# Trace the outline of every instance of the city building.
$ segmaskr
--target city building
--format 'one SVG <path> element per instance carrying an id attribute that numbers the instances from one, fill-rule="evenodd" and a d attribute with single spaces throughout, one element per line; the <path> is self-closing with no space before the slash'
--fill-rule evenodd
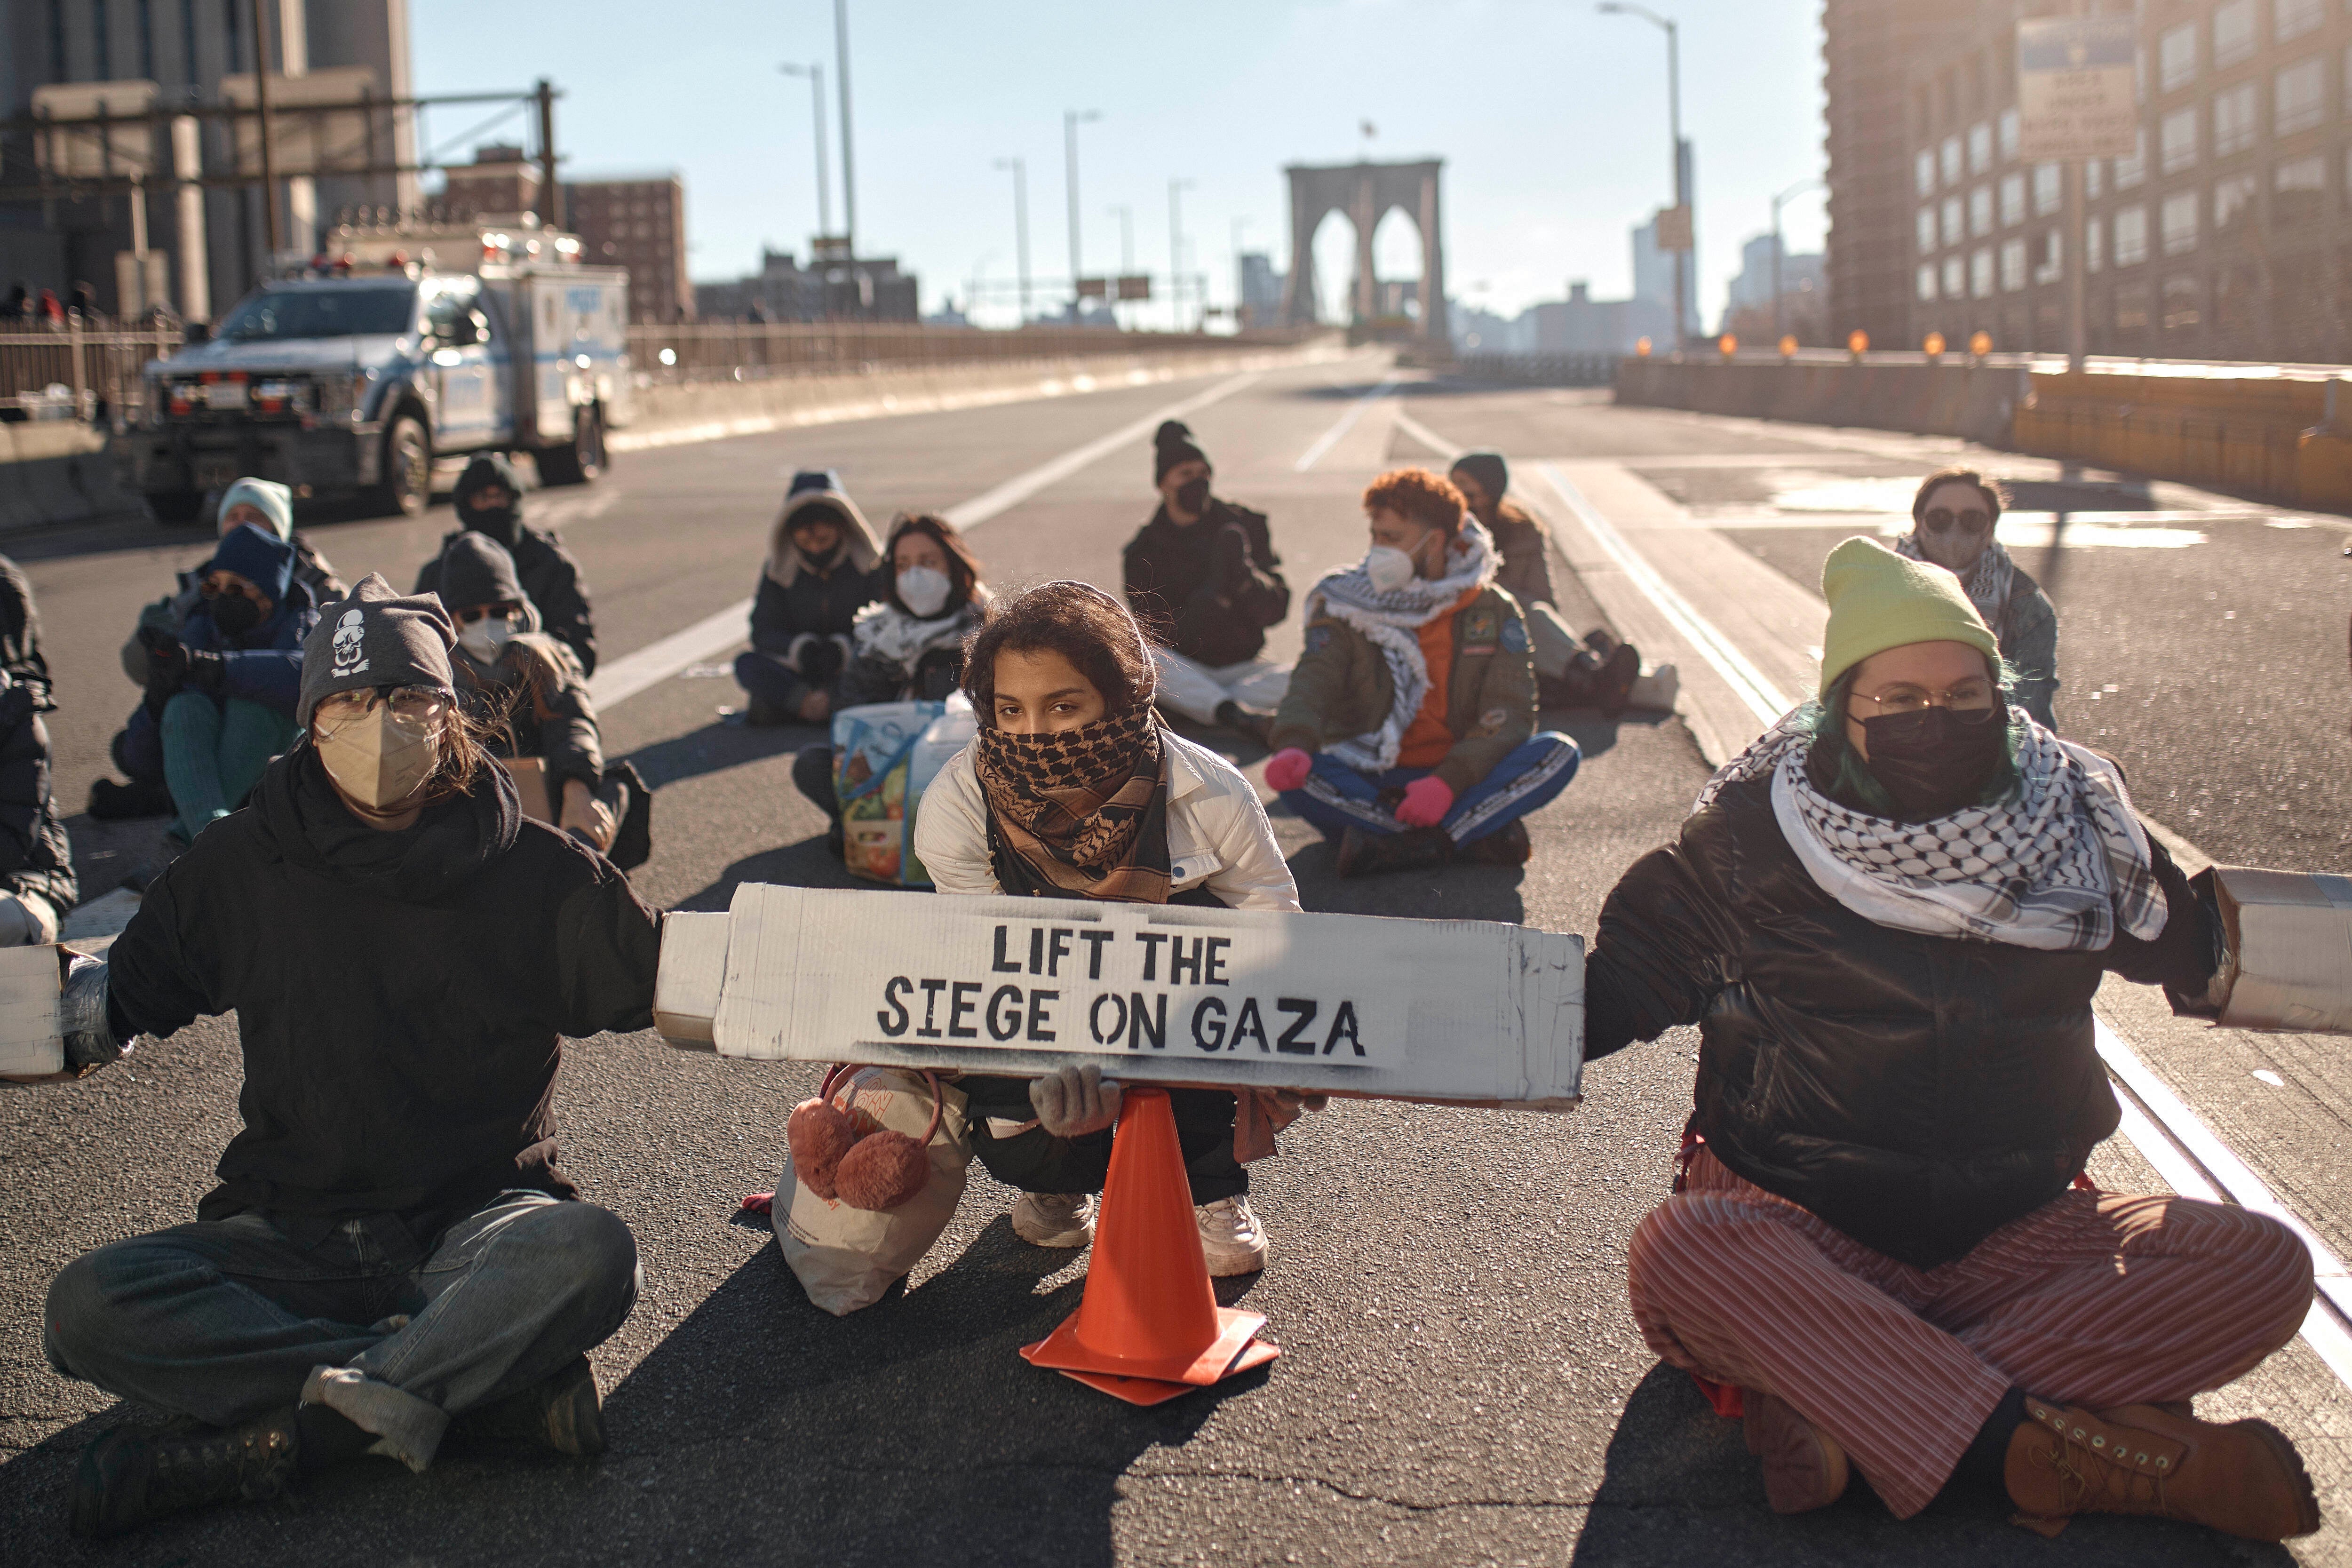
<path id="1" fill-rule="evenodd" d="M 625 266 L 628 270 L 631 321 L 667 324 L 696 317 L 696 291 L 688 276 L 685 194 L 682 178 L 674 172 L 566 183 L 563 223 L 582 238 L 583 258 L 594 263 Z"/>
<path id="2" fill-rule="evenodd" d="M 1274 268 L 1269 255 L 1260 252 L 1244 252 L 1237 257 L 1237 289 L 1239 307 L 1239 325 L 1243 331 L 1278 326 L 1286 276 Z"/>
<path id="3" fill-rule="evenodd" d="M 2352 356 L 2352 207 L 2347 207 L 2352 15 L 2336 0 L 2145 0 L 2130 8 L 2107 1 L 2100 9 L 2136 16 L 2140 31 L 2140 143 L 2134 154 L 2086 165 L 2086 341 L 2091 353 L 2170 357 L 2336 362 Z M 1862 12 L 1928 11 L 1928 6 L 1830 0 L 1832 129 L 1830 290 L 1836 324 L 1870 324 L 1849 310 L 1845 290 L 1857 275 L 1883 286 L 1884 258 L 1873 247 L 1868 267 L 1851 268 L 1841 212 L 1879 214 L 1898 197 L 1902 211 L 1904 324 L 1891 342 L 1913 345 L 1932 331 L 1957 343 L 1980 329 L 2000 347 L 2056 352 L 2066 347 L 2068 277 L 2063 169 L 2019 158 L 2013 0 L 1944 5 L 1941 41 L 1884 66 L 1901 85 L 1878 139 L 1901 152 L 1899 166 L 1838 163 L 1840 31 Z"/>
<path id="4" fill-rule="evenodd" d="M 1818 253 L 1792 253 L 1782 250 L 1779 268 L 1780 304 L 1777 313 L 1774 307 L 1774 236 L 1768 234 L 1751 238 L 1742 246 L 1742 269 L 1727 285 L 1726 309 L 1717 331 L 1759 346 L 1775 341 L 1783 333 L 1794 335 L 1806 346 L 1823 346 L 1829 342 L 1823 289 L 1824 257 Z"/>
<path id="5" fill-rule="evenodd" d="M 1910 166 L 1904 136 L 1909 74 L 1915 65 L 1950 58 L 1946 51 L 1970 11 L 1992 0 L 1823 0 L 1828 227 L 1825 277 L 1832 333 L 1840 336 L 1860 329 L 1878 346 L 1901 346 L 1912 340 L 1912 204 L 1907 183 Z M 2014 12 L 2013 0 L 2002 0 L 2000 10 Z"/>
<path id="6" fill-rule="evenodd" d="M 819 239 L 808 267 L 799 266 L 792 253 L 763 249 L 760 269 L 743 279 L 691 285 L 696 313 L 705 321 L 807 321 L 832 319 L 857 319 L 913 321 L 919 320 L 919 278 L 899 269 L 896 258 L 849 258 L 840 252 L 840 242 Z"/>
<path id="7" fill-rule="evenodd" d="M 1633 290 L 1628 304 L 1626 326 L 1634 338 L 1648 337 L 1661 351 L 1674 343 L 1675 324 L 1674 254 L 1658 247 L 1654 219 L 1632 230 Z M 1696 304 L 1696 267 L 1685 268 L 1685 322 L 1694 335 L 1704 330 Z"/>
<path id="8" fill-rule="evenodd" d="M 37 103 L 61 115 L 89 113 L 102 98 L 110 112 L 136 114 L 249 100 L 254 62 L 252 0 L 46 0 L 0 7 L 0 118 L 29 118 Z M 185 210 L 164 177 L 172 169 L 169 142 L 160 139 L 139 156 L 158 177 L 145 196 L 151 277 L 163 274 L 165 297 L 127 302 L 224 311 L 268 270 L 267 219 L 259 186 L 215 185 Z M 90 282 L 104 310 L 121 310 L 124 286 L 147 293 L 132 256 L 131 195 L 126 192 L 41 201 L 36 198 L 0 202 L 0 260 L 7 278 L 67 295 L 76 282 Z M 407 0 L 263 0 L 272 78 L 298 79 L 334 71 L 337 92 L 363 84 L 372 96 L 394 100 L 411 95 Z M 307 254 L 341 209 L 366 205 L 406 211 L 418 198 L 415 174 L 283 179 L 278 195 L 281 245 Z M 413 113 L 387 107 L 373 113 L 360 141 L 378 147 L 383 162 L 414 164 L 417 154 Z M 212 118 L 198 122 L 204 168 L 216 174 L 238 168 L 234 122 Z M 0 157 L 10 188 L 33 184 L 39 163 L 31 133 L 0 136 Z M 197 221 L 183 233 L 183 210 Z"/>
<path id="9" fill-rule="evenodd" d="M 520 146 L 507 143 L 491 143 L 477 146 L 471 164 L 447 166 L 443 172 L 442 205 L 454 214 L 489 216 L 530 213 L 551 219 L 542 209 L 540 197 L 541 168 L 537 162 L 527 158 Z"/>
<path id="10" fill-rule="evenodd" d="M 1531 321 L 1531 338 L 1522 351 L 1538 353 L 1617 353 L 1630 351 L 1636 334 L 1628 331 L 1632 300 L 1594 300 L 1587 281 L 1571 281 L 1567 300 L 1538 303 L 1525 314 Z"/>

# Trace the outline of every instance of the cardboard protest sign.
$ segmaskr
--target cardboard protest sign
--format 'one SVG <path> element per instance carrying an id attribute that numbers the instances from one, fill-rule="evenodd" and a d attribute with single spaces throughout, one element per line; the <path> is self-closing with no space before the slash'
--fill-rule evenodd
<path id="1" fill-rule="evenodd" d="M 60 1013 L 62 983 L 58 948 L 53 945 L 0 948 L 0 1073 L 23 1077 L 60 1072 L 65 1067 Z"/>
<path id="2" fill-rule="evenodd" d="M 658 993 L 671 1038 L 696 1045 L 709 1007 L 709 1036 L 721 1055 L 1035 1075 L 1077 1058 L 1101 1060 L 1107 1073 L 1132 1079 L 1331 1090 L 1377 1096 L 1567 1107 L 1580 1095 L 1583 951 L 1580 939 L 1497 923 L 807 889 L 747 884 L 738 889 L 723 931 L 706 915 L 666 926 Z M 708 979 L 723 942 L 723 975 L 714 991 Z"/>
<path id="3" fill-rule="evenodd" d="M 2227 997 L 2218 1020 L 2223 1025 L 2252 1029 L 2352 1033 L 2352 879 L 2339 875 L 2291 872 L 2216 866 L 2210 873 L 2227 935 L 2229 955 L 2217 989 Z"/>

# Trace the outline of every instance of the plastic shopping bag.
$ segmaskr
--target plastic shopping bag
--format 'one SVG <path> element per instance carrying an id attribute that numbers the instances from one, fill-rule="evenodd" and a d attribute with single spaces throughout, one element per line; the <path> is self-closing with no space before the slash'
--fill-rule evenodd
<path id="1" fill-rule="evenodd" d="M 963 1093 L 950 1086 L 941 1086 L 940 1123 L 928 1149 L 931 1171 L 921 1192 L 892 1210 L 870 1211 L 817 1197 L 795 1174 L 788 1157 L 777 1188 L 770 1219 L 783 1257 L 814 1304 L 838 1317 L 872 1304 L 921 1259 L 946 1227 L 964 1191 L 971 1154 Z M 866 1068 L 856 1072 L 850 1102 L 886 1127 L 919 1139 L 932 1120 L 931 1089 L 920 1076 L 895 1069 Z"/>
<path id="2" fill-rule="evenodd" d="M 929 887 L 931 879 L 914 853 L 914 827 L 921 795 L 946 763 L 969 742 L 977 727 L 969 702 L 960 692 L 945 701 L 908 701 L 856 706 L 840 710 L 834 718 L 835 787 L 842 816 L 845 866 L 852 875 L 898 887 Z"/>

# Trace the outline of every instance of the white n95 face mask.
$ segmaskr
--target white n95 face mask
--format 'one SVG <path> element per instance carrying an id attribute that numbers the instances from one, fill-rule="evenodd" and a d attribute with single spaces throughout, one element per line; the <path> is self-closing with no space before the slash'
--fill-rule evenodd
<path id="1" fill-rule="evenodd" d="M 1392 547 L 1375 544 L 1367 552 L 1362 563 L 1365 573 L 1374 589 L 1382 593 L 1394 592 L 1409 584 L 1416 576 L 1416 569 L 1412 556 L 1405 552 Z"/>
<path id="2" fill-rule="evenodd" d="M 425 725 L 396 717 L 388 702 L 363 715 L 314 732 L 314 744 L 331 778 L 348 797 L 373 812 L 388 812 L 416 795 L 433 776 L 437 761 L 438 721 Z"/>
<path id="3" fill-rule="evenodd" d="M 908 611 L 920 620 L 937 616 L 945 607 L 952 589 L 951 581 L 945 574 L 927 565 L 919 565 L 899 573 L 895 580 L 898 596 Z"/>
<path id="4" fill-rule="evenodd" d="M 461 647 L 478 662 L 487 665 L 497 660 L 515 634 L 514 617 L 511 614 L 505 616 L 485 615 L 465 626 L 458 639 Z"/>

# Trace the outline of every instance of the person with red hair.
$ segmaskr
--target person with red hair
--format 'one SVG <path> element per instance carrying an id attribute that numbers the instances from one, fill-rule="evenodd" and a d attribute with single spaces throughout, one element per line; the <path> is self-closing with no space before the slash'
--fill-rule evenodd
<path id="1" fill-rule="evenodd" d="M 1568 736 L 1536 731 L 1537 679 L 1522 608 L 1496 581 L 1499 559 L 1492 539 L 1450 481 L 1414 467 L 1381 474 L 1363 494 L 1371 546 L 1360 564 L 1327 573 L 1307 596 L 1306 647 L 1273 726 L 1266 779 L 1294 812 L 1339 841 L 1337 868 L 1342 877 L 1429 868 L 1456 858 L 1507 867 L 1526 864 L 1532 848 L 1522 817 L 1556 797 L 1573 778 L 1581 757 Z"/>

